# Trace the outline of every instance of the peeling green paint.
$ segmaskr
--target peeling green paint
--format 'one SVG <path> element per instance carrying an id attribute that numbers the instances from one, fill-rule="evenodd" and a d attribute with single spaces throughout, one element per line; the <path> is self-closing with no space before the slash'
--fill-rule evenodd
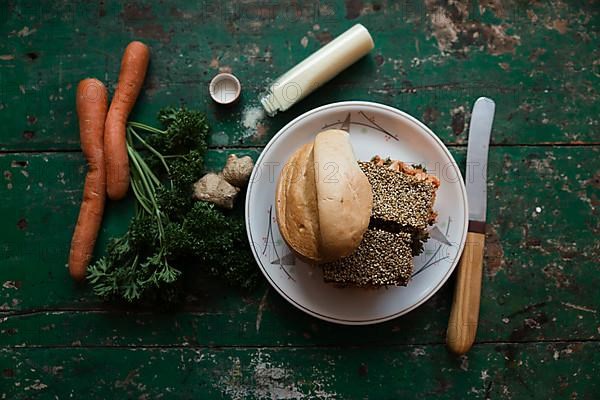
<path id="1" fill-rule="evenodd" d="M 416 1 L 200 2 L 38 2 L 18 0 L 4 3 L 0 45 L 0 196 L 0 373 L 0 398 L 60 398 L 84 394 L 91 398 L 313 399 L 364 398 L 564 398 L 591 399 L 598 393 L 600 320 L 598 294 L 600 175 L 598 9 L 595 1 L 551 1 L 545 2 L 482 0 L 475 2 Z M 416 312 L 372 327 L 341 327 L 316 320 L 294 309 L 265 284 L 252 293 L 241 293 L 201 277 L 190 283 L 190 296 L 184 308 L 171 313 L 126 309 L 118 305 L 99 303 L 87 287 L 72 284 L 66 270 L 67 252 L 82 193 L 85 163 L 79 151 L 78 128 L 73 106 L 76 82 L 87 76 L 99 77 L 114 91 L 123 46 L 134 38 L 145 40 L 153 50 L 150 71 L 133 117 L 151 123 L 162 106 L 180 104 L 206 109 L 213 128 L 206 169 L 218 170 L 232 151 L 257 157 L 265 143 L 288 121 L 313 107 L 336 101 L 359 99 L 391 104 L 423 120 L 449 145 L 460 166 L 464 165 L 471 104 L 481 94 L 494 98 L 497 106 L 488 173 L 488 223 L 480 322 L 475 348 L 462 358 L 449 355 L 443 345 L 453 286 L 452 280 Z M 376 43 L 375 51 L 287 112 L 252 127 L 249 115 L 265 85 L 357 21 L 370 28 Z M 231 71 L 241 78 L 244 90 L 240 103 L 226 111 L 210 102 L 206 93 L 209 79 L 220 71 Z M 131 200 L 109 204 L 96 252 L 100 255 L 109 237 L 125 231 L 132 209 Z"/>

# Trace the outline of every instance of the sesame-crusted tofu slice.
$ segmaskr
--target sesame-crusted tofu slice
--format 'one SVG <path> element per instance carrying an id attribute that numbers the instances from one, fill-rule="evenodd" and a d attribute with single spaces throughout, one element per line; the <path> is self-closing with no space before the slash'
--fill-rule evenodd
<path id="1" fill-rule="evenodd" d="M 393 233 L 371 227 L 365 234 L 361 243 L 355 252 L 349 256 L 334 262 L 323 264 L 324 281 L 334 283 L 343 286 L 368 287 L 376 287 L 389 285 L 396 286 L 406 286 L 411 277 L 413 268 L 413 258 L 411 248 L 411 234 L 403 232 Z"/>
<path id="2" fill-rule="evenodd" d="M 422 180 L 421 170 L 411 167 L 411 173 L 404 172 L 406 168 L 404 164 L 396 161 L 381 165 L 376 162 L 358 162 L 361 168 L 367 177 L 373 189 L 373 202 L 372 217 L 378 219 L 396 223 L 414 230 L 425 230 L 435 219 L 433 208 L 437 186 L 428 179 Z"/>

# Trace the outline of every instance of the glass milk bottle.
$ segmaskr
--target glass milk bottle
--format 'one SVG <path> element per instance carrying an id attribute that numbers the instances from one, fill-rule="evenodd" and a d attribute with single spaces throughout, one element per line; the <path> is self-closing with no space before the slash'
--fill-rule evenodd
<path id="1" fill-rule="evenodd" d="M 286 110 L 346 68 L 368 53 L 375 46 L 369 31 L 362 24 L 356 24 L 281 76 L 268 88 L 267 93 L 260 98 L 261 103 L 269 116 L 274 116 L 277 112 Z"/>

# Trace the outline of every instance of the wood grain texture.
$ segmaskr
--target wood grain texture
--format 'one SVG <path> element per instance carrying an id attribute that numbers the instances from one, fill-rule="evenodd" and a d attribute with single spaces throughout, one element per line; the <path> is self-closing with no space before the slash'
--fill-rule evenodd
<path id="1" fill-rule="evenodd" d="M 600 364 L 600 345 L 596 343 L 559 343 L 493 344 L 478 345 L 467 356 L 457 357 L 449 354 L 443 345 L 423 346 L 361 347 L 289 348 L 274 347 L 242 348 L 181 347 L 169 348 L 92 348 L 75 346 L 70 348 L 17 348 L 0 350 L 0 391 L 9 399 L 40 399 L 85 394 L 90 399 L 233 399 L 237 400 L 272 399 L 393 399 L 402 398 L 429 399 L 488 399 L 571 398 L 593 400 L 600 388 L 594 367 Z"/>
<path id="2" fill-rule="evenodd" d="M 416 312 L 387 323 L 370 327 L 340 327 L 311 318 L 292 307 L 272 290 L 262 303 L 266 285 L 250 293 L 238 292 L 214 281 L 208 282 L 200 277 L 190 283 L 192 295 L 181 312 L 170 315 L 153 314 L 147 310 L 137 312 L 114 305 L 100 303 L 87 287 L 79 287 L 64 279 L 70 235 L 76 220 L 85 173 L 85 163 L 81 153 L 0 154 L 0 169 L 3 173 L 0 219 L 4 224 L 0 233 L 1 255 L 0 318 L 4 318 L 2 342 L 6 345 L 67 345 L 77 341 L 89 345 L 171 345 L 184 342 L 223 345 L 346 345 L 375 343 L 380 345 L 444 343 L 454 284 L 453 280 Z M 600 285 L 597 269 L 598 242 L 590 232 L 600 232 L 600 226 L 593 203 L 600 198 L 600 147 L 499 147 L 490 150 L 488 217 L 481 309 L 477 342 L 521 342 L 563 340 L 598 340 L 600 321 L 596 288 Z M 97 247 L 100 253 L 109 237 L 124 232 L 132 212 L 132 202 L 109 203 Z M 207 169 L 220 169 L 230 151 L 257 157 L 258 150 L 232 149 L 228 151 L 210 150 Z M 464 165 L 465 148 L 450 148 L 459 165 Z"/>
<path id="3" fill-rule="evenodd" d="M 599 244 L 600 168 L 598 38 L 600 15 L 596 2 L 584 0 L 535 2 L 519 1 L 448 2 L 443 0 L 266 2 L 262 1 L 55 1 L 9 0 L 0 4 L 0 238 L 0 396 L 11 399 L 80 397 L 81 392 L 91 399 L 119 398 L 227 398 L 240 399 L 299 398 L 594 399 L 598 393 L 600 304 Z M 77 81 L 89 76 L 99 77 L 114 92 L 123 47 L 133 39 L 149 43 L 152 53 L 148 77 L 131 118 L 152 124 L 160 107 L 182 104 L 205 110 L 213 128 L 206 169 L 220 169 L 230 151 L 256 157 L 271 137 L 293 118 L 314 107 L 342 100 L 369 100 L 393 105 L 423 120 L 449 146 L 459 165 L 464 165 L 470 107 L 477 96 L 490 96 L 498 104 L 488 168 L 488 217 L 478 332 L 472 351 L 460 357 L 449 354 L 444 344 L 454 279 L 417 310 L 393 321 L 370 327 L 343 327 L 319 321 L 296 310 L 265 284 L 252 292 L 240 292 L 201 277 L 190 279 L 190 295 L 185 307 L 171 314 L 100 303 L 86 286 L 77 286 L 65 278 L 68 246 L 82 192 L 85 164 L 79 146 L 74 96 Z M 243 119 L 266 84 L 357 21 L 369 28 L 377 45 L 373 52 L 290 110 L 249 128 Z M 233 71 L 243 83 L 241 102 L 225 111 L 208 98 L 208 81 L 219 71 Z M 109 204 L 97 247 L 99 256 L 109 237 L 123 233 L 132 213 L 132 200 Z"/>
<path id="4" fill-rule="evenodd" d="M 498 103 L 492 142 L 499 144 L 573 143 L 597 143 L 598 57 L 599 9 L 588 1 L 565 2 L 555 7 L 553 2 L 540 2 L 528 5 L 521 2 L 485 2 L 479 6 L 444 5 L 442 0 L 393 2 L 377 5 L 357 1 L 359 17 L 348 20 L 344 1 L 288 3 L 284 2 L 173 2 L 167 5 L 157 0 L 142 3 L 107 1 L 103 3 L 19 0 L 2 3 L 4 40 L 0 44 L 0 116 L 8 129 L 0 131 L 0 150 L 78 149 L 76 116 L 73 111 L 73 93 L 78 81 L 88 76 L 99 76 L 112 91 L 117 82 L 121 53 L 128 42 L 137 39 L 149 44 L 153 56 L 143 93 L 131 117 L 150 122 L 161 107 L 181 103 L 206 109 L 216 133 L 225 135 L 213 137 L 213 145 L 264 145 L 277 130 L 304 111 L 335 101 L 362 99 L 390 104 L 422 119 L 447 143 L 466 143 L 470 107 L 478 96 L 487 95 Z M 259 129 L 248 129 L 243 123 L 244 108 L 258 105 L 258 97 L 268 83 L 357 21 L 371 30 L 376 44 L 372 53 L 286 113 L 263 121 Z M 208 82 L 217 72 L 231 70 L 241 79 L 243 91 L 240 103 L 226 112 L 212 103 L 208 95 Z M 436 23 L 447 20 L 448 30 Z"/>
<path id="5" fill-rule="evenodd" d="M 485 235 L 480 233 L 468 232 L 464 250 L 457 268 L 454 292 L 446 337 L 446 342 L 449 349 L 456 354 L 461 355 L 469 351 L 475 340 L 479 316 L 483 262 L 485 239 Z"/>

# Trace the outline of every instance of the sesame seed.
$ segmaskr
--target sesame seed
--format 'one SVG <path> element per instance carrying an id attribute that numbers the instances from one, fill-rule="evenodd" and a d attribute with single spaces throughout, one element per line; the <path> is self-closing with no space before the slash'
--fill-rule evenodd
<path id="1" fill-rule="evenodd" d="M 373 206 L 372 217 L 395 222 L 401 225 L 408 226 L 418 229 L 425 229 L 432 221 L 432 210 L 435 197 L 435 187 L 430 182 L 421 180 L 414 176 L 392 170 L 383 166 L 379 166 L 371 162 L 359 162 L 360 167 L 368 178 L 373 190 Z"/>
<path id="2" fill-rule="evenodd" d="M 428 239 L 425 228 L 434 222 L 436 215 L 432 208 L 435 200 L 436 186 L 431 182 L 407 173 L 388 168 L 394 161 L 387 159 L 383 161 L 378 155 L 369 162 L 359 162 L 360 167 L 367 177 L 373 189 L 373 206 L 370 225 L 357 249 L 349 256 L 334 262 L 322 264 L 325 281 L 344 286 L 375 287 L 391 285 L 406 286 L 412 276 L 413 266 L 413 257 L 422 251 L 422 243 Z"/>
<path id="3" fill-rule="evenodd" d="M 360 287 L 394 285 L 405 286 L 410 279 L 413 270 L 411 248 L 410 244 L 412 240 L 411 235 L 405 232 L 393 233 L 374 228 L 367 230 L 357 250 L 349 256 L 334 262 L 323 264 L 324 277 L 326 281 L 345 285 L 360 286 Z"/>

